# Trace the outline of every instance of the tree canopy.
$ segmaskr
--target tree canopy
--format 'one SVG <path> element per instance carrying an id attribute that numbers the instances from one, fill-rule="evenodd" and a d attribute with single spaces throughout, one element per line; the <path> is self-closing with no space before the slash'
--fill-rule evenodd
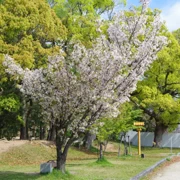
<path id="1" fill-rule="evenodd" d="M 53 54 L 53 52 L 58 52 L 58 49 L 56 48 L 57 42 L 65 38 L 66 34 L 66 28 L 62 24 L 60 20 L 56 15 L 53 10 L 49 8 L 48 4 L 43 0 L 33 0 L 31 1 L 17 0 L 15 4 L 12 0 L 5 0 L 0 5 L 0 45 L 1 43 L 0 52 L 2 54 L 7 54 L 11 55 L 14 59 L 24 67 L 32 68 L 38 63 L 42 64 L 43 60 L 47 59 L 47 56 Z M 52 43 L 52 45 L 49 49 L 49 45 L 46 43 Z"/>
<path id="2" fill-rule="evenodd" d="M 1 92 L 0 103 L 0 114 L 1 120 L 0 125 L 4 132 L 6 131 L 7 133 L 3 135 L 1 133 L 0 137 L 5 136 L 6 138 L 8 133 L 14 128 L 13 135 L 11 132 L 11 137 L 16 135 L 19 126 L 23 123 L 22 118 L 23 113 L 22 96 L 19 92 L 17 85 L 16 79 L 15 79 L 7 74 L 2 64 L 4 58 L 4 54 L 9 54 L 17 62 L 24 68 L 29 68 L 31 69 L 43 66 L 45 66 L 47 60 L 49 55 L 59 54 L 60 49 L 59 44 L 62 40 L 66 38 L 67 31 L 55 13 L 44 0 L 33 0 L 29 1 L 23 0 L 18 0 L 15 2 L 11 0 L 0 1 L 0 88 Z M 7 131 L 7 127 L 9 127 Z"/>
<path id="3" fill-rule="evenodd" d="M 166 34 L 169 40 L 169 45 L 159 52 L 157 60 L 153 62 L 151 67 L 144 75 L 142 81 L 138 82 L 137 90 L 133 94 L 132 100 L 136 105 L 138 107 L 143 110 L 145 114 L 149 115 L 149 122 L 155 130 L 155 137 L 154 142 L 155 140 L 157 146 L 161 146 L 162 134 L 168 129 L 170 130 L 175 128 L 179 122 L 180 116 L 179 112 L 180 106 L 179 96 L 180 90 L 180 81 L 179 77 L 180 67 L 180 47 L 177 41 L 171 33 Z"/>
<path id="4" fill-rule="evenodd" d="M 48 0 L 49 4 L 52 5 L 53 8 L 58 16 L 62 21 L 63 25 L 68 29 L 68 33 L 67 37 L 66 46 L 68 45 L 68 42 L 73 41 L 79 41 L 85 45 L 85 46 L 89 47 L 92 45 L 92 41 L 100 35 L 100 34 L 97 30 L 98 26 L 97 21 L 100 20 L 100 16 L 104 13 L 108 13 L 108 12 L 113 10 L 115 3 L 113 0 L 55 0 L 57 1 Z"/>

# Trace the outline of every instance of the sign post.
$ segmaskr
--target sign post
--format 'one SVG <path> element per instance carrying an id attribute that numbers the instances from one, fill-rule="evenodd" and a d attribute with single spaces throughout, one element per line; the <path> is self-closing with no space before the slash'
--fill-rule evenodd
<path id="1" fill-rule="evenodd" d="M 141 155 L 141 134 L 140 133 L 142 129 L 140 128 L 136 129 L 138 130 L 138 155 Z M 144 122 L 134 122 L 134 125 L 138 127 L 140 126 L 144 126 Z"/>

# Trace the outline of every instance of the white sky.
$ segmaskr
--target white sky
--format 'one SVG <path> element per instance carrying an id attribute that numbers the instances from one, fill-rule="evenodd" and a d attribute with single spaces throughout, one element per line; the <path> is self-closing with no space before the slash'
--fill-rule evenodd
<path id="1" fill-rule="evenodd" d="M 166 22 L 167 28 L 168 26 L 169 31 L 172 31 L 177 29 L 180 28 L 180 1 L 178 2 L 177 2 L 174 4 L 170 6 L 163 7 L 162 10 L 162 17 Z"/>

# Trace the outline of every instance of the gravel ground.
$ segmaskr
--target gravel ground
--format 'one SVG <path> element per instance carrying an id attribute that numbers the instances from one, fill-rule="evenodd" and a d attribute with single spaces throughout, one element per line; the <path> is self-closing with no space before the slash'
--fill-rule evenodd
<path id="1" fill-rule="evenodd" d="M 153 175 L 150 179 L 153 180 L 180 180 L 180 158 L 178 157 L 179 158 L 175 158 L 175 160 L 169 163 L 166 164 L 168 165 L 166 165 Z"/>

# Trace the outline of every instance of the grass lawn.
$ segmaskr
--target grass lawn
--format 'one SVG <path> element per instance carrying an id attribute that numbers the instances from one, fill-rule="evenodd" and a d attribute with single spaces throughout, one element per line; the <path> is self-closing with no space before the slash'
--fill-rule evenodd
<path id="1" fill-rule="evenodd" d="M 63 175 L 55 170 L 51 174 L 43 175 L 39 175 L 40 164 L 49 160 L 56 159 L 55 148 L 54 146 L 47 146 L 41 143 L 35 143 L 30 144 L 30 143 L 11 149 L 7 152 L 0 154 L 0 179 L 5 180 L 26 180 L 28 179 L 51 180 L 57 179 L 68 180 L 127 180 L 149 167 L 161 159 L 167 157 L 170 153 L 170 149 L 166 148 L 161 149 L 157 148 L 142 148 L 142 153 L 145 153 L 145 158 L 142 158 L 137 155 L 137 148 L 132 146 L 131 151 L 132 155 L 125 156 L 121 155 L 119 158 L 117 155 L 118 143 L 110 143 L 111 149 L 105 153 L 105 155 L 107 162 L 97 163 L 97 151 L 94 147 L 91 152 L 79 150 L 78 148 L 71 148 L 69 152 L 66 166 L 67 174 Z M 180 149 L 173 149 L 173 153 L 178 153 Z M 124 146 L 121 146 L 122 151 Z"/>

